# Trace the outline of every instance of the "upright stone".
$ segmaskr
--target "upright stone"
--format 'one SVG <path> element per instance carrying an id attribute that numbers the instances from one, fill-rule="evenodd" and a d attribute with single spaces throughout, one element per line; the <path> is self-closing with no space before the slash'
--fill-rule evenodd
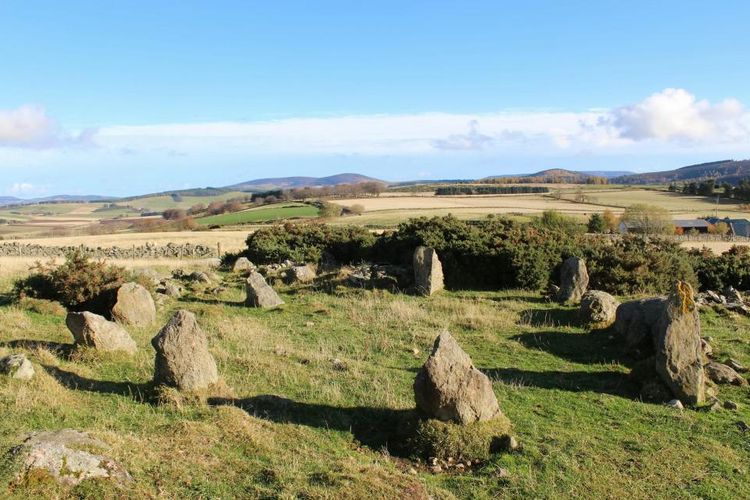
<path id="1" fill-rule="evenodd" d="M 687 282 L 677 281 L 667 301 L 657 327 L 655 368 L 662 381 L 668 386 L 676 398 L 691 404 L 699 404 L 705 400 L 705 378 L 701 345 L 700 320 L 692 288 Z"/>
<path id="2" fill-rule="evenodd" d="M 273 289 L 265 280 L 261 274 L 253 270 L 246 281 L 246 298 L 245 305 L 250 307 L 271 308 L 284 304 L 283 301 Z"/>
<path id="3" fill-rule="evenodd" d="M 209 351 L 206 335 L 198 325 L 194 314 L 185 310 L 178 310 L 151 342 L 156 351 L 154 381 L 155 385 L 164 385 L 187 391 L 193 391 L 205 388 L 218 381 L 218 374 L 215 360 Z"/>
<path id="4" fill-rule="evenodd" d="M 108 320 L 102 316 L 89 312 L 70 312 L 66 318 L 66 325 L 74 337 L 76 344 L 90 347 L 104 351 L 124 351 L 132 354 L 137 352 L 137 345 L 128 333 L 117 323 Z"/>
<path id="5" fill-rule="evenodd" d="M 415 249 L 413 257 L 414 276 L 415 280 L 415 286 L 417 293 L 425 296 L 429 296 L 440 290 L 444 289 L 444 279 L 442 265 L 435 250 L 429 247 L 420 246 Z"/>
<path id="6" fill-rule="evenodd" d="M 576 257 L 570 257 L 563 262 L 561 269 L 560 280 L 561 280 L 560 289 L 557 299 L 561 303 L 567 303 L 574 304 L 579 302 L 587 290 L 589 279 L 586 265 L 583 259 Z"/>
<path id="7" fill-rule="evenodd" d="M 115 302 L 111 310 L 111 316 L 113 320 L 129 325 L 137 326 L 141 327 L 151 325 L 156 319 L 156 309 L 155 304 L 151 295 L 144 287 L 136 283 L 125 283 L 117 290 Z"/>
<path id="8" fill-rule="evenodd" d="M 427 417 L 449 422 L 465 424 L 480 421 L 487 421 L 502 415 L 489 378 L 474 367 L 471 359 L 461 348 L 449 332 L 443 332 L 437 337 L 431 354 L 417 375 L 413 386 L 417 408 Z"/>

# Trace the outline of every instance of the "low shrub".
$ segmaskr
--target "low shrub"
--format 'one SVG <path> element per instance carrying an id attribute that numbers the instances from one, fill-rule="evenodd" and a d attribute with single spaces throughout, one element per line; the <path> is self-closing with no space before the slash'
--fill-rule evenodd
<path id="1" fill-rule="evenodd" d="M 734 246 L 727 251 L 720 255 L 714 255 L 708 248 L 690 250 L 689 254 L 702 290 L 721 290 L 726 287 L 731 286 L 740 290 L 750 290 L 750 248 L 743 246 Z"/>
<path id="2" fill-rule="evenodd" d="M 108 265 L 102 261 L 95 261 L 90 259 L 81 252 L 74 252 L 67 257 L 65 262 L 58 266 L 37 263 L 28 277 L 17 280 L 14 284 L 14 296 L 19 300 L 28 297 L 56 301 L 70 310 L 75 310 L 93 301 L 105 291 L 116 287 L 124 283 L 127 277 L 124 268 Z"/>

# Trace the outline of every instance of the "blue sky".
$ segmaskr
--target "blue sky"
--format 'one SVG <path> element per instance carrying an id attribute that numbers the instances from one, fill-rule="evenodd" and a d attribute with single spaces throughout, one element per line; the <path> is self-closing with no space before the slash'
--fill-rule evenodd
<path id="1" fill-rule="evenodd" d="M 0 8 L 0 195 L 33 196 L 57 193 L 122 195 L 185 187 L 228 184 L 258 177 L 359 172 L 390 180 L 471 177 L 555 168 L 646 171 L 717 159 L 750 157 L 750 76 L 747 2 L 519 2 L 311 2 L 191 1 L 55 2 L 2 0 Z"/>

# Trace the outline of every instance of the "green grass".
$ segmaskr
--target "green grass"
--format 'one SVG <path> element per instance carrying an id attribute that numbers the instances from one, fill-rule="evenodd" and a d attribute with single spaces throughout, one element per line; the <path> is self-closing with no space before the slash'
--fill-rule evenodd
<path id="1" fill-rule="evenodd" d="M 182 208 L 186 209 L 197 204 L 209 205 L 213 201 L 225 201 L 234 198 L 243 197 L 247 196 L 247 193 L 239 192 L 228 192 L 219 195 L 211 196 L 182 196 L 181 201 L 177 202 L 170 196 L 148 196 L 137 198 L 131 200 L 119 202 L 121 204 L 126 204 L 136 208 L 142 208 L 148 211 L 162 211 L 171 208 Z"/>
<path id="2" fill-rule="evenodd" d="M 550 304 L 529 292 L 446 292 L 430 299 L 340 288 L 328 293 L 309 287 L 278 287 L 287 305 L 271 311 L 239 307 L 243 294 L 237 281 L 225 277 L 226 291 L 217 297 L 198 290 L 179 301 L 167 302 L 153 328 L 129 329 L 141 349 L 134 358 L 85 352 L 67 356 L 57 348 L 72 341 L 62 318 L 0 305 L 0 354 L 25 351 L 34 363 L 38 376 L 29 383 L 0 379 L 0 451 L 15 445 L 23 434 L 35 430 L 73 428 L 89 431 L 112 446 L 111 453 L 135 478 L 128 492 L 130 497 L 207 498 L 608 498 L 749 498 L 750 442 L 734 423 L 750 420 L 750 404 L 746 388 L 722 387 L 720 397 L 740 403 L 739 412 L 678 411 L 638 401 L 626 375 L 631 361 L 621 356 L 618 344 L 605 333 L 589 333 L 576 326 L 575 310 Z M 440 329 L 449 328 L 478 367 L 492 378 L 499 402 L 523 448 L 520 453 L 496 455 L 479 468 L 463 474 L 431 474 L 424 465 L 392 454 L 397 447 L 389 440 L 402 418 L 414 408 L 412 382 Z M 148 397 L 154 360 L 150 340 L 173 311 L 183 307 L 195 312 L 206 333 L 225 385 L 207 404 L 175 397 L 171 404 L 154 404 Z M 709 312 L 703 315 L 704 334 L 712 336 L 719 359 L 730 355 L 750 366 L 750 321 Z M 8 486 L 13 476 L 1 475 L 0 491 L 9 497 L 80 496 L 116 496 L 108 484 L 70 489 L 45 482 Z M 335 357 L 344 362 L 346 370 L 333 369 Z M 9 290 L 10 280 L 0 280 L 0 293 Z"/>
<path id="3" fill-rule="evenodd" d="M 284 203 L 265 206 L 237 212 L 205 217 L 200 218 L 195 221 L 202 225 L 219 225 L 221 226 L 263 222 L 295 218 L 304 218 L 317 217 L 319 212 L 318 208 L 311 205 L 299 203 Z"/>

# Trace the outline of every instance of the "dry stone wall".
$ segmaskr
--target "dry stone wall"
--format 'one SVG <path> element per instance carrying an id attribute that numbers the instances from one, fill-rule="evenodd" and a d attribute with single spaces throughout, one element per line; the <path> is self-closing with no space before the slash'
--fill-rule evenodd
<path id="1" fill-rule="evenodd" d="M 218 247 L 196 244 L 169 244 L 160 246 L 149 244 L 139 246 L 123 247 L 118 246 L 108 247 L 66 246 L 50 246 L 35 244 L 28 244 L 17 242 L 0 243 L 0 256 L 34 257 L 43 258 L 63 257 L 78 250 L 93 258 L 125 259 L 176 258 L 210 258 L 218 256 Z"/>

